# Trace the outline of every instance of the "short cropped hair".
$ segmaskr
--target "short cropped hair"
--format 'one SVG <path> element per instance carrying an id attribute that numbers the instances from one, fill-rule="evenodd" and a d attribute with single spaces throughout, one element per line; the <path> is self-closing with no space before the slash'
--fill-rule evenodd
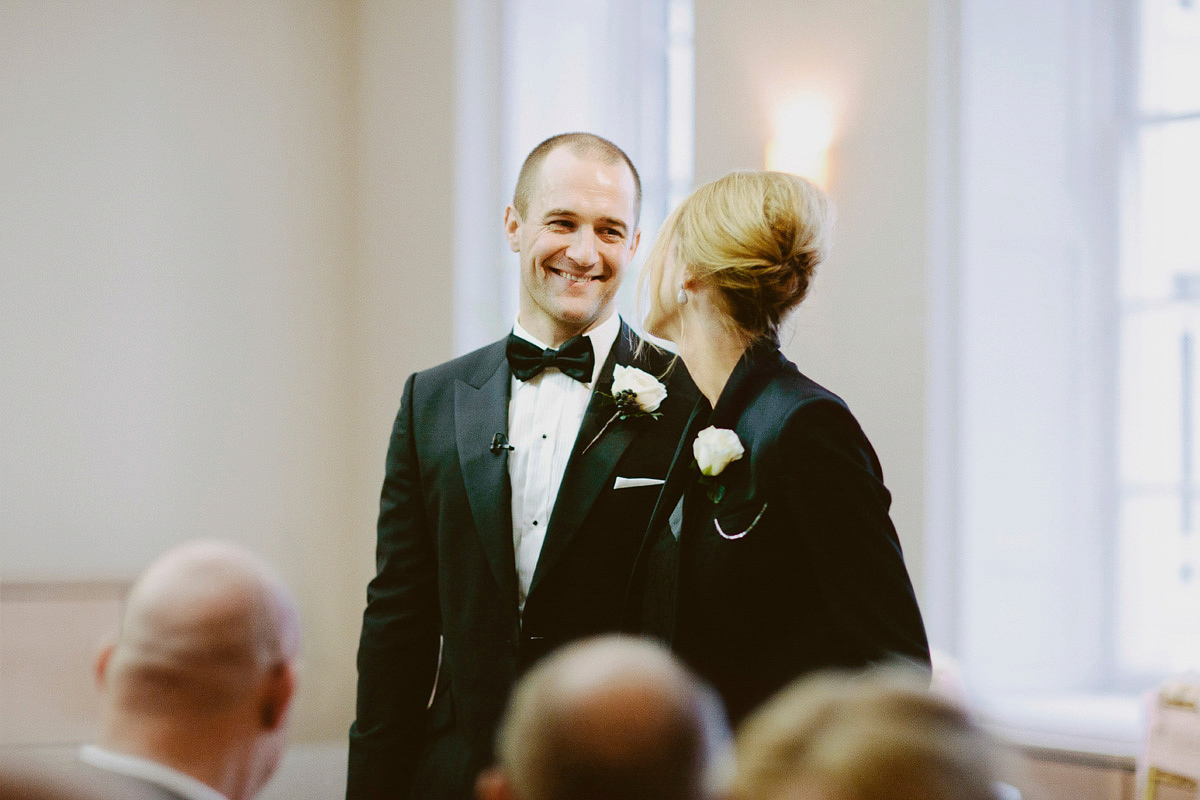
<path id="1" fill-rule="evenodd" d="M 678 662 L 666 649 L 646 639 L 623 636 L 605 636 L 568 645 L 535 665 L 516 686 L 497 737 L 497 759 L 521 800 L 698 800 L 718 795 L 727 776 L 729 737 L 723 709 L 715 693 Z"/>
<path id="2" fill-rule="evenodd" d="M 570 132 L 553 136 L 538 144 L 526 158 L 521 168 L 513 196 L 512 204 L 522 219 L 526 216 L 532 194 L 539 176 L 541 164 L 550 153 L 560 147 L 566 147 L 579 158 L 590 157 L 610 165 L 624 163 L 632 173 L 635 189 L 635 198 L 633 227 L 637 227 L 642 201 L 642 188 L 639 174 L 632 161 L 622 149 L 606 138 L 588 132 Z"/>

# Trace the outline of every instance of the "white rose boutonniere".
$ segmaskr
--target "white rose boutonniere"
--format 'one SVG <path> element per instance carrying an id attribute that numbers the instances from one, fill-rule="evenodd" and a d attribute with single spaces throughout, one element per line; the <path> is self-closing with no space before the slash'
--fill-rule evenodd
<path id="1" fill-rule="evenodd" d="M 724 486 L 712 479 L 721 474 L 729 464 L 741 458 L 744 454 L 744 447 L 734 431 L 711 426 L 698 433 L 693 443 L 693 452 L 697 466 L 702 474 L 701 482 L 708 484 L 707 496 L 714 503 L 719 503 L 724 495 Z"/>
<path id="2" fill-rule="evenodd" d="M 614 379 L 612 387 L 613 397 L 619 411 L 625 412 L 627 416 L 639 410 L 647 414 L 654 414 L 667 395 L 666 387 L 653 376 L 638 368 L 616 365 L 614 369 Z"/>
<path id="3" fill-rule="evenodd" d="M 667 389 L 663 383 L 648 373 L 635 367 L 616 365 L 614 369 L 614 378 L 612 386 L 612 395 L 604 395 L 611 398 L 616 408 L 614 413 L 584 449 L 585 454 L 615 421 L 631 418 L 647 416 L 657 420 L 662 415 L 658 410 L 667 395 Z"/>
<path id="4" fill-rule="evenodd" d="M 734 431 L 711 426 L 699 432 L 693 444 L 693 453 L 702 474 L 710 477 L 718 475 L 733 461 L 740 459 L 744 454 L 744 448 Z"/>

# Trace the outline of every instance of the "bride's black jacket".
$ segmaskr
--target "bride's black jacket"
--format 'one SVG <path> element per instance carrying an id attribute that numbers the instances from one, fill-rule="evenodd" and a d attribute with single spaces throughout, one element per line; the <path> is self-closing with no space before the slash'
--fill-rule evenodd
<path id="1" fill-rule="evenodd" d="M 896 532 L 888 513 L 890 500 L 877 456 L 843 400 L 801 374 L 779 351 L 776 342 L 764 342 L 749 348 L 735 369 L 711 413 L 707 400 L 701 397 L 677 452 L 637 561 L 626 606 L 627 628 L 663 639 L 719 691 L 734 723 L 797 676 L 822 668 L 857 667 L 899 658 L 929 669 L 928 641 Z M 702 479 L 693 459 L 692 444 L 697 432 L 708 425 L 734 430 L 746 452 L 712 479 Z"/>

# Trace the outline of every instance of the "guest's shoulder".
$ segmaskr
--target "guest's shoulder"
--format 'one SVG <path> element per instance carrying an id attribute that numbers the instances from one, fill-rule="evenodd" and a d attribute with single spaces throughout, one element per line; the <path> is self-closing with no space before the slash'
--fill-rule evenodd
<path id="1" fill-rule="evenodd" d="M 87 787 L 87 794 L 79 796 L 79 800 L 86 798 L 123 798 L 123 800 L 185 800 L 184 796 L 161 785 L 146 779 L 122 774 L 76 759 L 62 766 L 58 776 L 75 785 Z M 62 798 L 76 798 L 73 794 L 63 793 Z"/>

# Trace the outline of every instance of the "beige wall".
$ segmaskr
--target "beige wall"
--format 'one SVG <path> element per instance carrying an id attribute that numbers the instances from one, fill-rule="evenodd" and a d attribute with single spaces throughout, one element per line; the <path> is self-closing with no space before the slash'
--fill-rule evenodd
<path id="1" fill-rule="evenodd" d="M 128 581 L 164 547 L 194 536 L 221 536 L 244 542 L 276 562 L 300 596 L 307 636 L 297 736 L 302 739 L 342 738 L 353 714 L 355 644 L 373 553 L 372 524 L 388 431 L 406 373 L 450 356 L 453 33 L 449 4 L 305 2 L 269 0 L 192 3 L 111 1 L 65 3 L 11 2 L 0 8 L 0 177 L 0 317 L 1 451 L 0 563 L 5 581 L 48 603 L 12 605 L 3 664 L 45 659 L 45 644 L 17 634 L 62 634 L 40 619 L 73 608 L 75 581 Z M 20 673 L 86 689 L 85 664 L 54 663 Z M 70 713 L 41 737 L 77 736 L 77 716 Z"/>
<path id="2" fill-rule="evenodd" d="M 351 579 L 339 588 L 354 612 L 338 619 L 344 635 L 336 655 L 344 669 L 338 679 L 340 736 L 353 717 L 355 669 L 354 660 L 367 582 L 374 574 L 374 529 L 387 445 L 405 379 L 414 371 L 434 365 L 454 356 L 454 249 L 455 39 L 453 2 L 403 3 L 381 0 L 362 3 L 356 29 L 358 56 L 357 94 L 359 131 L 356 176 L 358 203 L 355 213 L 358 251 L 351 310 L 355 346 L 349 358 L 354 390 L 351 448 L 354 481 L 349 516 L 351 531 L 339 561 L 350 566 Z"/>
<path id="3" fill-rule="evenodd" d="M 696 178 L 705 182 L 734 169 L 761 168 L 775 106 L 790 94 L 802 90 L 822 92 L 834 106 L 836 133 L 831 151 L 829 189 L 839 210 L 833 253 L 784 338 L 785 350 L 801 370 L 847 400 L 880 455 L 887 483 L 894 495 L 893 513 L 919 593 L 922 589 L 925 470 L 925 347 L 927 180 L 930 4 L 924 0 L 893 2 L 886 0 L 696 0 Z"/>

